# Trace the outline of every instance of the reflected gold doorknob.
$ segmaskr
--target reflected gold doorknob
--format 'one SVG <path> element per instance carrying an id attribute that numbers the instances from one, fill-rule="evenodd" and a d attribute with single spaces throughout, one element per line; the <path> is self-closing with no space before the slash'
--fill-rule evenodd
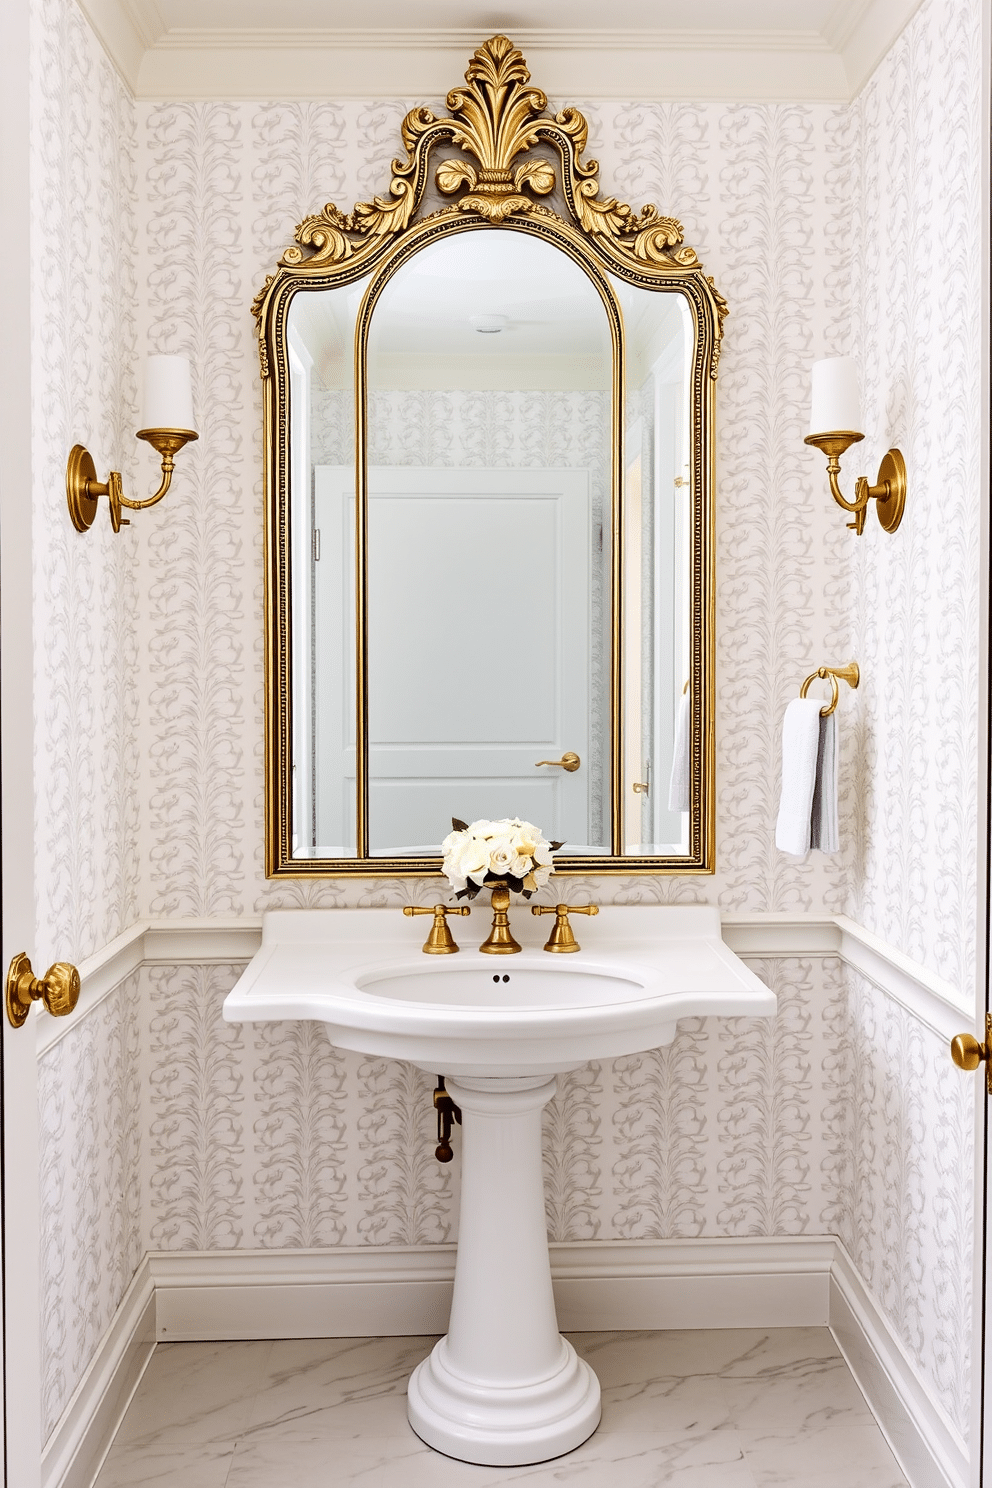
<path id="1" fill-rule="evenodd" d="M 559 760 L 543 760 L 535 763 L 535 767 L 548 766 L 556 766 L 561 767 L 567 772 L 571 773 L 576 771 L 580 768 L 581 760 L 578 754 L 572 751 L 566 751 Z"/>
<path id="2" fill-rule="evenodd" d="M 22 1026 L 28 1015 L 32 1002 L 41 1000 L 52 1016 L 66 1016 L 73 1011 L 78 1001 L 80 990 L 79 970 L 69 963 L 58 962 L 51 966 L 43 979 L 35 978 L 29 957 L 24 953 L 19 953 L 13 957 L 8 969 L 5 988 L 5 1000 L 8 1019 L 14 1027 Z"/>
<path id="3" fill-rule="evenodd" d="M 992 1049 L 992 1013 L 986 1013 L 986 1041 L 982 1043 L 970 1033 L 963 1033 L 955 1036 L 950 1043 L 952 1060 L 958 1068 L 967 1071 L 974 1071 L 985 1061 L 986 1067 L 986 1086 L 988 1094 L 992 1094 L 992 1061 L 989 1054 Z"/>

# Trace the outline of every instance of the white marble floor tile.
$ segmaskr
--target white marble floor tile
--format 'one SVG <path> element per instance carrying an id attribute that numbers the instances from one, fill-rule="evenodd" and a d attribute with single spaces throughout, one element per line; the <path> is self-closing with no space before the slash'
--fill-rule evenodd
<path id="1" fill-rule="evenodd" d="M 114 1446 L 92 1488 L 181 1488 L 225 1488 L 236 1444 L 232 1441 L 224 1444 L 204 1443 L 194 1446 Z"/>
<path id="2" fill-rule="evenodd" d="M 711 1337 L 714 1354 L 732 1353 L 720 1366 L 720 1373 L 727 1377 L 766 1376 L 779 1368 L 790 1369 L 800 1360 L 821 1361 L 842 1361 L 842 1355 L 829 1329 L 825 1327 L 808 1327 L 765 1330 L 712 1330 Z"/>
<path id="3" fill-rule="evenodd" d="M 804 1328 L 670 1330 L 644 1333 L 626 1332 L 570 1335 L 577 1349 L 581 1338 L 584 1347 L 593 1348 L 611 1358 L 610 1342 L 633 1343 L 640 1351 L 657 1377 L 681 1377 L 707 1375 L 727 1377 L 746 1377 L 801 1358 L 841 1359 L 840 1351 L 827 1327 Z"/>
<path id="4" fill-rule="evenodd" d="M 430 1337 L 163 1345 L 155 1353 L 95 1488 L 340 1488 L 497 1488 L 515 1483 L 535 1488 L 796 1488 L 907 1488 L 904 1481 L 827 1329 L 575 1334 L 572 1341 L 596 1371 L 603 1385 L 604 1422 L 591 1439 L 571 1454 L 547 1463 L 500 1469 L 460 1463 L 432 1451 L 415 1436 L 405 1419 L 408 1374 L 436 1341 Z"/>
<path id="5" fill-rule="evenodd" d="M 622 1440 L 597 1434 L 575 1451 L 551 1462 L 511 1468 L 480 1467 L 439 1455 L 417 1441 L 387 1440 L 337 1444 L 332 1452 L 326 1442 L 258 1440 L 239 1443 L 225 1488 L 327 1488 L 332 1481 L 335 1488 L 498 1488 L 511 1484 L 531 1488 L 569 1488 L 603 1488 L 607 1484 L 622 1484 L 622 1488 L 757 1488 L 736 1432 L 713 1432 L 695 1436 L 656 1437 L 630 1433 Z"/>
<path id="6" fill-rule="evenodd" d="M 592 1366 L 602 1386 L 603 1420 L 599 1431 L 688 1432 L 732 1429 L 734 1424 L 725 1396 L 723 1381 L 718 1375 L 706 1373 L 681 1376 L 663 1372 L 672 1366 L 665 1347 L 659 1347 L 660 1333 L 626 1333 L 618 1334 L 581 1334 L 571 1336 L 578 1352 Z"/>
<path id="7" fill-rule="evenodd" d="M 846 1422 L 794 1435 L 748 1430 L 739 1432 L 745 1457 L 758 1488 L 794 1488 L 799 1483 L 804 1488 L 909 1488 L 874 1419 L 860 1422 Z"/>
<path id="8" fill-rule="evenodd" d="M 364 1435 L 370 1433 L 401 1435 L 406 1431 L 406 1386 L 413 1369 L 430 1351 L 437 1339 L 430 1337 L 403 1337 L 399 1338 L 276 1341 L 271 1347 L 264 1379 L 251 1406 L 246 1430 L 248 1434 L 301 1439 Z"/>
<path id="9" fill-rule="evenodd" d="M 845 1422 L 853 1423 L 872 1419 L 865 1400 L 843 1359 L 816 1359 L 800 1358 L 790 1367 L 780 1363 L 765 1373 L 743 1378 L 724 1378 L 721 1382 L 732 1421 L 739 1426 L 758 1431 L 799 1432 Z"/>
<path id="10" fill-rule="evenodd" d="M 268 1341 L 160 1344 L 156 1349 L 121 1426 L 115 1444 L 170 1445 L 233 1441 L 247 1426 L 250 1405 L 262 1381 L 272 1343 Z"/>

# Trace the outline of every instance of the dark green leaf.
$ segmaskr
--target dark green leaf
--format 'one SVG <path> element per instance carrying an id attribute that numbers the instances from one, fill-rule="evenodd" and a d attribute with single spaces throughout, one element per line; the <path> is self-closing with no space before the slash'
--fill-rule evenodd
<path id="1" fill-rule="evenodd" d="M 464 831 L 468 830 L 468 824 L 461 820 L 454 817 L 451 817 L 453 831 Z"/>

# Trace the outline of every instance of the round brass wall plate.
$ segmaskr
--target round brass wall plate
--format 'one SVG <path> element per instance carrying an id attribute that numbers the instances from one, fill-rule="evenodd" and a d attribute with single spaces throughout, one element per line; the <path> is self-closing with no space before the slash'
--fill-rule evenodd
<path id="1" fill-rule="evenodd" d="M 20 994 L 22 978 L 30 982 L 33 976 L 30 960 L 25 953 L 19 953 L 13 957 L 8 970 L 5 985 L 5 1004 L 9 1022 L 16 1028 L 22 1027 L 30 1011 L 31 1003 L 30 995 L 22 999 Z"/>
<path id="2" fill-rule="evenodd" d="M 877 485 L 882 486 L 888 483 L 888 494 L 876 501 L 876 508 L 879 521 L 885 531 L 891 533 L 899 527 L 904 511 L 907 486 L 907 474 L 905 460 L 898 449 L 891 449 L 885 455 L 880 465 Z"/>
<path id="3" fill-rule="evenodd" d="M 75 529 L 80 532 L 88 531 L 95 519 L 98 507 L 98 498 L 88 494 L 88 483 L 97 484 L 96 470 L 92 457 L 86 448 L 78 444 L 73 447 L 68 460 L 66 476 L 66 488 L 69 513 Z"/>

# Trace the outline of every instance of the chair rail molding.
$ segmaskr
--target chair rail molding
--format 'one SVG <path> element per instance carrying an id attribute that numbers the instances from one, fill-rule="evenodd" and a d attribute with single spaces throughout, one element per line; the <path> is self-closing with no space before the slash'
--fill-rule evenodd
<path id="1" fill-rule="evenodd" d="M 722 916 L 723 938 L 735 953 L 746 959 L 837 957 L 865 976 L 941 1038 L 949 1040 L 961 1030 L 961 1022 L 975 1019 L 975 1010 L 952 985 L 847 917 L 820 914 L 728 913 Z M 125 977 L 143 965 L 232 964 L 247 963 L 261 946 L 261 915 L 239 917 L 143 919 L 79 965 L 82 992 L 73 1015 L 56 1019 L 39 1007 L 34 1014 L 39 1057 L 73 1030 Z"/>

